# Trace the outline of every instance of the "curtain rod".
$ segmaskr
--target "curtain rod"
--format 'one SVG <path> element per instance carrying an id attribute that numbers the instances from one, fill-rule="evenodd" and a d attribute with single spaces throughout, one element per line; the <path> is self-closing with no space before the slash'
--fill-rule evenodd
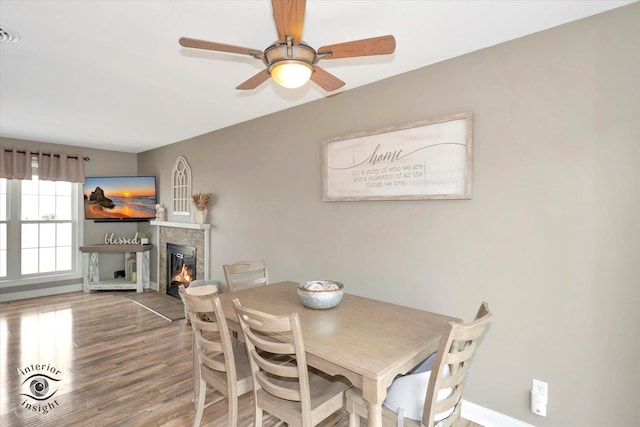
<path id="1" fill-rule="evenodd" d="M 41 153 L 37 151 L 30 151 L 31 156 L 32 155 L 39 155 L 41 154 L 45 156 L 49 156 L 60 157 L 60 155 L 56 154 L 45 153 Z M 85 161 L 89 161 L 90 157 L 85 156 L 81 158 Z M 22 154 L 26 154 L 26 152 L 22 150 L 18 150 L 15 152 Z M 69 158 L 78 159 L 78 156 L 66 156 Z M 9 149 L 5 149 L 5 152 L 13 152 L 13 150 Z"/>

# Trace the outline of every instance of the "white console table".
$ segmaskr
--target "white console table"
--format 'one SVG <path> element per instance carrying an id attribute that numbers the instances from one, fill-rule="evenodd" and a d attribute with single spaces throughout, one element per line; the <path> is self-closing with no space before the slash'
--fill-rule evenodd
<path id="1" fill-rule="evenodd" d="M 144 245 L 140 244 L 108 245 L 93 245 L 80 247 L 83 257 L 83 288 L 84 292 L 89 292 L 92 290 L 113 290 L 134 289 L 138 292 L 143 292 L 143 287 L 149 287 L 150 279 L 150 252 L 152 248 L 151 244 Z M 102 254 L 124 254 L 126 263 L 127 254 L 135 253 L 137 269 L 135 283 L 129 278 L 119 278 L 111 280 L 100 281 L 99 266 L 99 255 Z"/>

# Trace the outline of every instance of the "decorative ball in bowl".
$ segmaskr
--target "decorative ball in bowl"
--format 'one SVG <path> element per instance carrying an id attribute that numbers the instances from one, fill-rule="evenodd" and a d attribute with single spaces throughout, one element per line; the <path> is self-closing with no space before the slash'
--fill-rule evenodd
<path id="1" fill-rule="evenodd" d="M 344 285 L 338 282 L 326 280 L 316 280 L 303 282 L 298 285 L 297 292 L 299 299 L 305 307 L 313 309 L 327 309 L 332 308 L 338 305 L 342 299 L 344 294 Z"/>

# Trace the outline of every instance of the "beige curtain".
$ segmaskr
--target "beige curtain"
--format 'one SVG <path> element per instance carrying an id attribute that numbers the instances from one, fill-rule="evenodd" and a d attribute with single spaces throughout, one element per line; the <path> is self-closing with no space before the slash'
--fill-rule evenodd
<path id="1" fill-rule="evenodd" d="M 84 166 L 82 156 L 69 157 L 65 154 L 48 154 L 40 153 L 38 156 L 38 175 L 40 180 L 59 181 L 63 181 L 83 183 L 85 179 Z"/>
<path id="2" fill-rule="evenodd" d="M 31 167 L 32 157 L 30 151 L 26 150 L 20 152 L 14 149 L 6 149 L 0 146 L 0 178 L 24 180 L 28 180 L 32 178 L 32 165 Z"/>
<path id="3" fill-rule="evenodd" d="M 72 156 L 62 153 L 63 154 L 32 153 L 28 150 L 6 149 L 0 146 L 0 178 L 27 180 L 32 178 L 32 157 L 37 155 L 38 161 L 38 175 L 40 180 L 59 181 L 63 181 L 83 183 L 85 179 L 84 166 L 84 159 L 80 156 Z"/>

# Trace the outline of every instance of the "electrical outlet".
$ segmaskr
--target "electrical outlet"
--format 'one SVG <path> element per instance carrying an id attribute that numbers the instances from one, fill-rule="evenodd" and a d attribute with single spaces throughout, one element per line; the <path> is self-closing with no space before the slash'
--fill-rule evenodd
<path id="1" fill-rule="evenodd" d="M 546 400 L 548 396 L 548 384 L 545 382 L 539 380 L 533 379 L 532 380 L 532 392 L 542 397 Z"/>

